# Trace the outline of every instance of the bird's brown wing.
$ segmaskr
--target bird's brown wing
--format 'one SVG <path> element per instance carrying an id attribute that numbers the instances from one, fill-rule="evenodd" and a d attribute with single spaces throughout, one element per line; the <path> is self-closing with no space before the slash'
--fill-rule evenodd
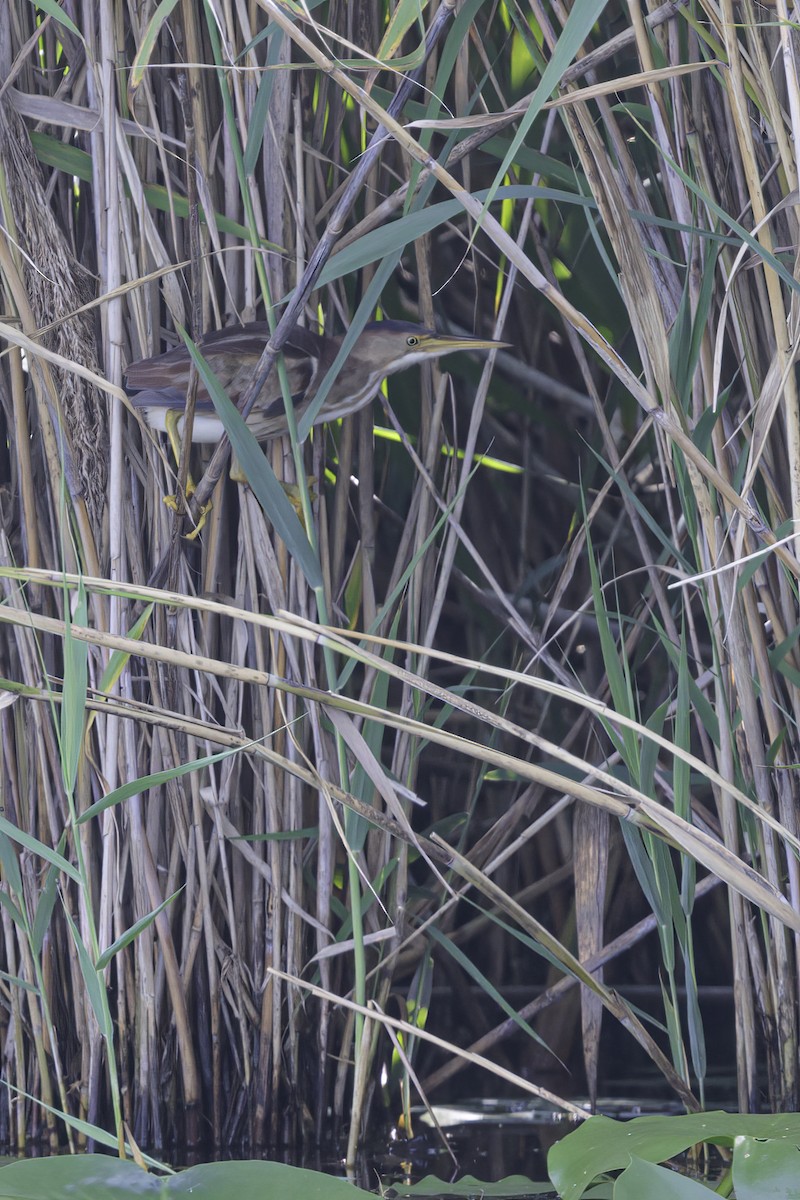
<path id="1" fill-rule="evenodd" d="M 269 325 L 265 322 L 255 322 L 248 325 L 223 329 L 206 334 L 198 344 L 201 353 L 234 402 L 238 400 L 249 382 L 269 336 Z M 184 402 L 190 374 L 191 358 L 184 344 L 166 353 L 129 364 L 126 373 L 126 388 L 132 395 L 133 403 L 138 407 L 181 408 Z M 283 350 L 287 365 L 293 396 L 303 395 L 312 376 L 317 359 L 321 351 L 322 339 L 309 331 L 297 327 L 290 336 Z M 270 377 L 258 403 L 259 407 L 271 408 L 280 398 L 278 379 L 275 372 Z M 213 403 L 201 380 L 198 385 L 197 409 L 213 412 Z"/>

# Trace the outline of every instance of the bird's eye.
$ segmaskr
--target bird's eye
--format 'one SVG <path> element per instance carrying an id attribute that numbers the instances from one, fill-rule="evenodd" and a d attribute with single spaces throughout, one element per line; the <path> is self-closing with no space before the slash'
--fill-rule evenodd
<path id="1" fill-rule="evenodd" d="M 413 347 L 417 345 L 420 339 L 415 335 L 409 335 L 406 340 L 408 347 Z"/>

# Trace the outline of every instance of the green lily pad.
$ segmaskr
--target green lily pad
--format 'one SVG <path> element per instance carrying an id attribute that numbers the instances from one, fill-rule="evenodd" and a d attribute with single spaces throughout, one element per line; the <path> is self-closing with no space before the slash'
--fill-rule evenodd
<path id="1" fill-rule="evenodd" d="M 649 1200 L 708 1200 L 712 1194 L 707 1187 L 692 1179 L 673 1171 L 638 1158 L 633 1158 L 630 1164 L 616 1181 L 614 1192 L 614 1200 L 641 1200 L 645 1197 Z"/>
<path id="2" fill-rule="evenodd" d="M 535 1182 L 522 1175 L 509 1176 L 497 1182 L 485 1182 L 468 1175 L 454 1181 L 445 1181 L 429 1174 L 415 1184 L 393 1184 L 387 1191 L 390 1195 L 415 1197 L 448 1196 L 462 1197 L 468 1200 L 480 1200 L 484 1197 L 502 1197 L 512 1200 L 516 1197 L 520 1197 L 552 1193 L 553 1189 L 550 1183 Z"/>
<path id="3" fill-rule="evenodd" d="M 597 1175 L 627 1168 L 634 1156 L 652 1163 L 658 1163 L 682 1153 L 692 1145 L 705 1142 L 723 1146 L 733 1146 L 735 1138 L 742 1136 L 800 1142 L 800 1114 L 764 1115 L 735 1114 L 718 1111 L 684 1116 L 650 1116 L 619 1123 L 603 1116 L 592 1117 L 551 1148 L 548 1157 L 548 1174 L 563 1200 L 577 1200 Z"/>
<path id="4" fill-rule="evenodd" d="M 765 1140 L 751 1135 L 736 1138 L 733 1159 L 733 1181 L 737 1200 L 785 1200 L 800 1193 L 800 1149 L 794 1139 L 773 1139 Z"/>
<path id="5" fill-rule="evenodd" d="M 169 1200 L 181 1196 L 191 1196 L 196 1200 L 259 1200 L 273 1195 L 285 1200 L 376 1200 L 372 1194 L 354 1187 L 346 1180 L 279 1163 L 259 1161 L 224 1162 L 203 1164 L 167 1177 L 159 1177 L 148 1173 L 131 1162 L 102 1155 L 76 1155 L 14 1162 L 0 1169 L 0 1200 L 124 1200 L 131 1197 L 146 1197 L 150 1200 Z"/>

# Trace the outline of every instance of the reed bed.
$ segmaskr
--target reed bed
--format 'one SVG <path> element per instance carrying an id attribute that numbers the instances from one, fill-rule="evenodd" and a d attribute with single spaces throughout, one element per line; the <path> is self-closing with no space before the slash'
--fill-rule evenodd
<path id="1" fill-rule="evenodd" d="M 631 1039 L 690 1111 L 703 1106 L 709 1057 L 698 982 L 735 983 L 734 1029 L 739 1106 L 798 1107 L 797 602 L 800 441 L 797 396 L 797 40 L 785 4 L 463 4 L 231 3 L 12 5 L 3 42 L 0 104 L 2 515 L 0 522 L 2 728 L 2 1140 L 81 1141 L 106 1128 L 119 1146 L 262 1145 L 347 1131 L 350 1158 L 382 1095 L 392 1121 L 472 1063 L 491 1085 L 572 1108 L 569 1096 L 602 1088 L 600 1025 L 624 1059 Z M 307 439 L 237 447 L 251 486 L 220 476 L 199 538 L 161 499 L 187 476 L 125 405 L 123 366 L 207 329 L 266 316 L 276 325 L 293 303 L 306 326 L 335 332 L 383 314 L 511 342 L 514 350 L 393 378 L 381 404 Z M 660 982 L 661 999 L 644 1015 L 608 982 L 640 973 Z M 299 486 L 302 521 L 274 499 L 273 474 Z M 202 494 L 213 486 L 199 450 L 191 460 Z M 571 1084 L 550 1070 L 557 1057 L 575 1071 Z M 503 989 L 522 982 L 530 995 L 512 1004 Z"/>

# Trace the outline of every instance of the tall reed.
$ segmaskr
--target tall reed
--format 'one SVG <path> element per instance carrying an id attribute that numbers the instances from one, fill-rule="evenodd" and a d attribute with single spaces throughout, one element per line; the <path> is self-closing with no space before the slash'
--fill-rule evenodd
<path id="1" fill-rule="evenodd" d="M 798 503 L 795 279 L 797 95 L 793 32 L 779 3 L 764 21 L 751 5 L 469 4 L 423 13 L 434 40 L 408 5 L 124 5 L 17 5 L 3 47 L 0 111 L 3 473 L 2 512 L 2 879 L 4 1079 L 0 1133 L 10 1139 L 103 1125 L 146 1146 L 244 1139 L 252 1146 L 349 1127 L 352 1156 L 385 1064 L 391 1117 L 474 1061 L 509 1085 L 555 1102 L 540 1043 L 565 1059 L 576 1039 L 568 992 L 579 982 L 585 1086 L 596 1096 L 602 1013 L 609 1013 L 690 1109 L 703 1104 L 707 1065 L 703 981 L 733 983 L 739 1105 L 797 1106 L 797 715 L 795 509 Z M 245 460 L 252 488 L 221 478 L 201 537 L 189 544 L 161 496 L 175 490 L 175 464 L 124 405 L 123 365 L 207 328 L 282 312 L 319 245 L 326 253 L 302 320 L 331 331 L 381 312 L 513 341 L 515 352 L 392 381 L 383 407 Z M 627 1001 L 617 957 L 655 932 L 661 989 L 656 1032 Z M 305 513 L 274 529 L 273 475 L 299 482 Z M 375 127 L 389 131 L 359 193 L 347 190 Z M 441 980 L 462 999 L 457 1036 L 447 1031 Z M 399 79 L 425 66 L 400 114 L 388 111 Z M 521 969 L 531 996 L 519 1005 L 505 994 Z"/>

